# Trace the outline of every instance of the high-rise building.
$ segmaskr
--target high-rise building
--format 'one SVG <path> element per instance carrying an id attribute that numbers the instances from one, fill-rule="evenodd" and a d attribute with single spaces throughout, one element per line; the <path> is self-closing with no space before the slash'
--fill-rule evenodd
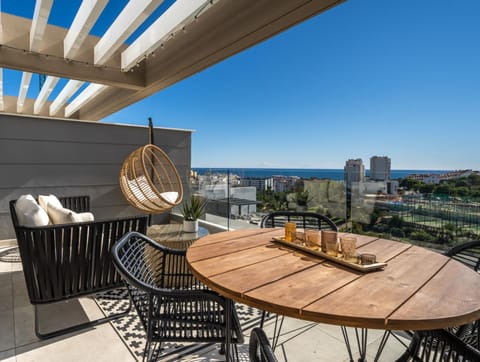
<path id="1" fill-rule="evenodd" d="M 365 171 L 365 167 L 364 167 L 362 159 L 350 159 L 346 161 L 344 169 L 344 175 L 346 186 L 350 189 L 353 182 L 360 182 L 364 181 Z"/>
<path id="2" fill-rule="evenodd" d="M 374 156 L 370 158 L 370 179 L 376 181 L 386 181 L 390 180 L 391 162 L 391 158 L 384 156 Z"/>

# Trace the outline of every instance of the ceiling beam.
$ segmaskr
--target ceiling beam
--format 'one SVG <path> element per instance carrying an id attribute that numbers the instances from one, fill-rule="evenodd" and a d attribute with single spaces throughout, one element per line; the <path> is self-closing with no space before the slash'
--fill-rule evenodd
<path id="1" fill-rule="evenodd" d="M 29 86 L 31 80 L 32 74 L 32 73 L 27 72 L 23 72 L 22 75 L 19 93 L 17 100 L 17 113 L 22 113 L 25 100 Z"/>
<path id="2" fill-rule="evenodd" d="M 65 86 L 55 99 L 50 106 L 49 111 L 49 116 L 55 116 L 62 108 L 73 95 L 84 83 L 84 82 L 76 80 L 69 80 Z"/>
<path id="3" fill-rule="evenodd" d="M 65 59 L 41 54 L 24 52 L 24 51 L 6 46 L 0 47 L 0 67 L 32 72 L 70 79 L 74 79 L 83 81 L 103 84 L 116 87 L 136 90 L 143 89 L 145 84 L 143 68 L 141 67 L 132 72 L 122 72 L 119 68 L 105 67 L 97 67 L 90 63 L 73 61 L 66 61 Z"/>
<path id="4" fill-rule="evenodd" d="M 36 0 L 36 2 L 30 33 L 30 51 L 38 52 L 40 49 L 40 45 L 42 41 L 53 2 L 53 0 Z"/>
<path id="5" fill-rule="evenodd" d="M 67 34 L 64 39 L 64 57 L 71 60 L 76 54 L 88 35 L 91 29 L 104 9 L 108 2 L 108 0 L 83 0 L 73 21 Z"/>
<path id="6" fill-rule="evenodd" d="M 43 107 L 48 99 L 48 97 L 53 90 L 59 79 L 58 77 L 48 76 L 50 77 L 47 77 L 37 98 L 35 101 L 34 106 L 34 114 L 36 115 L 40 114 L 41 111 Z"/>
<path id="7" fill-rule="evenodd" d="M 65 108 L 65 117 L 69 117 L 76 112 L 85 104 L 86 104 L 94 98 L 108 89 L 108 87 L 104 85 L 98 84 L 90 84 L 87 88 L 69 104 Z"/>
<path id="8" fill-rule="evenodd" d="M 95 46 L 94 51 L 94 63 L 97 65 L 103 65 L 120 47 L 128 38 L 163 1 L 164 0 L 130 0 L 103 36 Z"/>
<path id="9" fill-rule="evenodd" d="M 185 23 L 194 18 L 203 7 L 210 3 L 210 0 L 177 0 L 143 33 L 121 54 L 122 70 L 128 71 L 148 55 L 158 49 L 165 40 L 176 30 L 182 27 Z"/>

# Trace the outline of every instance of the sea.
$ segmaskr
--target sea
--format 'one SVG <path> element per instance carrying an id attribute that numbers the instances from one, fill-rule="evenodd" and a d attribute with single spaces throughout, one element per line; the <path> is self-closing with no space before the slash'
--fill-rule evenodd
<path id="1" fill-rule="evenodd" d="M 225 173 L 235 174 L 243 178 L 253 177 L 254 178 L 266 178 L 277 175 L 286 176 L 297 176 L 304 179 L 317 178 L 323 179 L 340 180 L 344 179 L 344 169 L 301 169 L 279 168 L 194 168 L 191 169 L 201 175 L 212 173 L 216 173 L 227 174 Z M 391 179 L 401 179 L 412 174 L 441 174 L 451 172 L 451 170 L 391 170 Z M 366 176 L 369 176 L 369 170 L 366 170 Z"/>

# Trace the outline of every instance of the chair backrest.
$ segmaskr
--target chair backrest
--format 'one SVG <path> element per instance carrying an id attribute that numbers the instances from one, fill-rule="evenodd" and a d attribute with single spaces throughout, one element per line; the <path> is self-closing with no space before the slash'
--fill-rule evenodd
<path id="1" fill-rule="evenodd" d="M 263 228 L 283 227 L 286 222 L 296 222 L 297 227 L 305 229 L 310 228 L 315 228 L 320 230 L 327 229 L 338 231 L 338 228 L 332 220 L 326 216 L 321 214 L 309 212 L 281 211 L 275 211 L 263 217 L 260 227 Z"/>
<path id="2" fill-rule="evenodd" d="M 249 343 L 249 357 L 251 362 L 278 362 L 274 354 L 268 339 L 265 334 L 265 332 L 260 328 L 254 328 L 251 332 Z"/>
<path id="3" fill-rule="evenodd" d="M 477 272 L 480 272 L 480 240 L 477 240 L 464 243 L 453 247 L 444 254 L 462 263 Z M 479 334 L 480 321 L 476 321 L 474 322 L 452 328 L 453 333 L 464 342 L 475 348 L 480 348 L 480 332 Z"/>
<path id="4" fill-rule="evenodd" d="M 477 241 L 472 241 L 455 246 L 447 251 L 444 255 L 451 257 L 456 260 L 464 264 L 474 270 L 478 272 L 480 271 L 480 240 L 475 240 Z"/>
<path id="5" fill-rule="evenodd" d="M 141 233 L 133 232 L 126 234 L 116 243 L 112 249 L 114 263 L 118 271 L 127 282 L 137 288 L 149 291 L 159 288 L 164 289 L 205 288 L 204 285 L 200 286 L 198 281 L 194 278 L 185 262 L 186 250 L 171 249 L 155 242 Z"/>
<path id="6" fill-rule="evenodd" d="M 420 331 L 415 332 L 411 343 L 408 352 L 410 358 L 415 361 L 435 362 L 438 361 L 469 361 L 476 362 L 480 361 L 480 352 L 467 344 L 448 331 L 441 329 L 440 330 Z"/>

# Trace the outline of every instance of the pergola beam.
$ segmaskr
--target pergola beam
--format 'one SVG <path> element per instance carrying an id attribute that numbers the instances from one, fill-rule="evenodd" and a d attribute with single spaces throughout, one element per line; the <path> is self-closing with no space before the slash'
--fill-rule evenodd
<path id="1" fill-rule="evenodd" d="M 53 90 L 59 79 L 58 77 L 54 77 L 51 76 L 47 77 L 37 98 L 34 104 L 34 114 L 38 115 L 41 111 L 43 107 L 48 99 L 48 97 Z"/>
<path id="2" fill-rule="evenodd" d="M 53 0 L 36 0 L 36 2 L 30 33 L 30 51 L 39 52 L 40 46 L 46 27 L 48 19 L 53 2 Z"/>
<path id="3" fill-rule="evenodd" d="M 68 62 L 62 58 L 52 57 L 34 53 L 26 53 L 20 50 L 12 48 L 3 45 L 0 49 L 0 67 L 2 67 L 31 72 L 49 75 L 62 78 L 73 79 L 89 82 L 103 84 L 116 87 L 137 90 L 143 89 L 145 83 L 144 74 L 142 67 L 134 72 L 123 72 L 116 68 L 106 67 L 97 67 L 92 64 L 81 62 L 72 61 Z"/>
<path id="4" fill-rule="evenodd" d="M 42 41 L 53 2 L 53 0 L 37 0 L 36 3 L 30 30 L 29 46 L 30 52 L 38 52 Z M 17 101 L 17 112 L 22 113 L 27 92 L 29 87 L 32 74 L 31 73 L 32 69 L 22 69 L 26 72 L 23 72 L 22 77 L 19 94 Z"/>
<path id="5" fill-rule="evenodd" d="M 122 53 L 121 58 L 123 71 L 128 71 L 148 55 L 158 49 L 165 40 L 176 30 L 184 25 L 187 21 L 191 19 L 205 6 L 211 1 L 209 0 L 177 0 L 142 34 Z"/>
<path id="6" fill-rule="evenodd" d="M 29 86 L 31 80 L 32 74 L 32 73 L 27 72 L 23 72 L 21 81 L 19 94 L 17 100 L 17 113 L 22 113 L 25 100 Z"/>
<path id="7" fill-rule="evenodd" d="M 67 102 L 73 95 L 84 83 L 84 82 L 76 80 L 69 80 L 57 97 L 50 106 L 49 111 L 49 115 L 52 116 L 56 115 Z"/>
<path id="8" fill-rule="evenodd" d="M 73 21 L 67 34 L 64 39 L 64 58 L 70 59 L 74 57 L 88 35 L 91 29 L 109 1 L 107 0 L 83 0 Z"/>
<path id="9" fill-rule="evenodd" d="M 150 57 L 144 62 L 146 67 L 146 87 L 139 91 L 130 91 L 126 89 L 109 88 L 81 109 L 74 115 L 80 119 L 99 120 L 164 89 L 221 61 L 269 38 L 307 19 L 326 11 L 344 2 L 344 0 L 318 0 L 314 1 L 302 0 L 245 0 L 243 1 L 220 1 L 203 13 L 198 20 L 186 25 L 186 32 L 179 31 L 176 35 L 161 52 L 157 52 L 155 57 Z"/>
<path id="10" fill-rule="evenodd" d="M 66 106 L 65 111 L 65 117 L 69 117 L 76 112 L 85 104 L 86 104 L 94 98 L 108 89 L 108 87 L 104 85 L 98 84 L 90 84 L 85 90 L 68 105 Z"/>
<path id="11" fill-rule="evenodd" d="M 87 37 L 91 29 L 109 1 L 107 0 L 91 0 L 82 2 L 70 27 L 64 39 L 64 58 L 69 59 L 74 58 Z M 50 115 L 56 114 L 60 109 L 83 83 L 76 80 L 70 80 L 51 105 L 49 111 Z M 46 87 L 44 86 L 41 93 L 35 103 L 34 112 L 36 115 L 40 111 L 37 105 L 42 107 L 53 89 L 49 91 L 45 90 L 45 93 L 49 92 L 44 99 L 40 100 L 41 96 L 45 97 L 42 93 Z M 44 83 L 47 84 L 53 83 L 53 88 L 59 79 L 49 75 Z"/>
<path id="12" fill-rule="evenodd" d="M 127 4 L 94 48 L 94 63 L 97 65 L 103 65 L 120 47 L 124 42 L 163 1 L 164 0 L 130 0 Z"/>

